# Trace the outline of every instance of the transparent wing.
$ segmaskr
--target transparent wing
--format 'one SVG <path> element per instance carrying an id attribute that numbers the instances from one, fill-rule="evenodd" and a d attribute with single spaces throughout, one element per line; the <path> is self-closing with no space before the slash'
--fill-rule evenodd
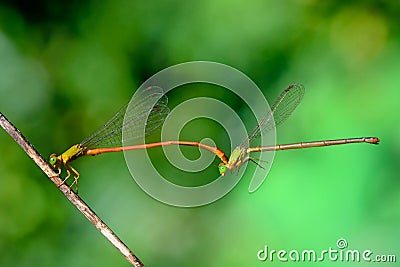
<path id="1" fill-rule="evenodd" d="M 248 136 L 241 145 L 247 147 L 248 147 L 248 144 L 255 140 L 263 133 L 267 132 L 271 130 L 286 120 L 298 105 L 301 101 L 305 90 L 303 85 L 298 83 L 290 85 L 276 98 L 271 107 L 271 111 L 265 114 L 263 118 L 252 131 L 249 132 Z"/>
<path id="2" fill-rule="evenodd" d="M 151 134 L 160 127 L 169 113 L 169 108 L 167 107 L 168 99 L 161 88 L 157 86 L 151 86 L 136 93 L 130 103 L 125 105 L 103 126 L 87 138 L 81 142 L 83 145 L 90 148 L 120 146 L 122 142 L 122 132 L 125 133 L 124 137 L 126 141 L 130 141 L 138 139 Z M 143 130 L 143 126 L 145 126 L 145 133 Z"/>

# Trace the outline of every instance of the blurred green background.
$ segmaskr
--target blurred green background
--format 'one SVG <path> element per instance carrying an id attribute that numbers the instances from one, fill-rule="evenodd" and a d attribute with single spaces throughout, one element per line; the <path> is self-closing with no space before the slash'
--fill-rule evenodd
<path id="1" fill-rule="evenodd" d="M 247 192 L 249 178 L 245 178 L 224 198 L 207 206 L 187 209 L 172 207 L 156 201 L 141 191 L 128 172 L 122 154 L 106 155 L 78 160 L 73 164 L 81 172 L 80 195 L 138 256 L 147 266 L 288 266 L 294 263 L 257 261 L 257 251 L 264 248 L 292 250 L 336 248 L 336 240 L 346 238 L 350 249 L 371 250 L 376 254 L 395 254 L 400 258 L 400 184 L 398 167 L 400 156 L 399 126 L 400 102 L 400 4 L 396 1 L 315 1 L 311 0 L 275 1 L 101 1 L 0 1 L 0 109 L 23 133 L 43 156 L 63 151 L 71 145 L 80 141 L 103 123 L 129 99 L 142 82 L 166 67 L 191 60 L 208 60 L 227 64 L 247 74 L 262 90 L 270 101 L 291 82 L 302 82 L 306 87 L 306 96 L 290 119 L 278 129 L 278 142 L 282 143 L 347 137 L 376 136 L 382 138 L 379 147 L 365 144 L 282 152 L 277 153 L 270 173 L 262 187 L 252 195 Z M 127 262 L 65 198 L 4 131 L 0 131 L 0 266 L 130 266 Z M 173 91 L 168 95 L 171 108 L 192 97 L 203 96 L 221 99 L 236 110 L 250 129 L 255 123 L 244 103 L 221 88 L 202 85 Z M 226 152 L 231 149 L 227 135 L 219 125 L 208 120 L 193 121 L 181 132 L 181 138 L 196 141 L 209 137 Z M 152 156 L 156 167 L 177 176 L 207 182 L 218 177 L 217 168 L 212 166 L 199 174 L 181 173 L 168 165 L 160 150 L 154 150 Z M 302 266 L 362 266 L 366 263 L 326 262 L 302 264 Z M 200 151 L 186 147 L 183 151 L 188 158 L 196 159 Z M 381 266 L 399 266 L 397 262 Z M 249 177 L 255 166 L 250 166 L 248 172 Z M 156 135 L 148 141 L 158 140 Z"/>

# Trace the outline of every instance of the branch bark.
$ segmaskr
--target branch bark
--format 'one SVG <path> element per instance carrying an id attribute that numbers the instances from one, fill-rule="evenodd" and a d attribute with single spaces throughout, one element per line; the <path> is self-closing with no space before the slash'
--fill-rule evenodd
<path id="1" fill-rule="evenodd" d="M 15 126 L 0 112 L 0 125 L 21 147 L 26 153 L 39 167 L 46 175 L 79 211 L 106 237 L 120 252 L 133 266 L 138 267 L 145 266 L 134 254 L 117 236 L 95 213 L 81 198 L 70 189 L 68 185 L 62 183 L 62 180 L 46 161 L 27 140 Z"/>

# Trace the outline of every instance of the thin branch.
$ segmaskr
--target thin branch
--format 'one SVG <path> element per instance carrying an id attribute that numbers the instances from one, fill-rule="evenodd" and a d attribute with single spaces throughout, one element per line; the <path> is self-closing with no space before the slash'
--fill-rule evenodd
<path id="1" fill-rule="evenodd" d="M 62 183 L 62 179 L 58 175 L 44 159 L 13 124 L 9 122 L 5 116 L 0 112 L 0 125 L 22 148 L 26 153 L 39 167 L 47 176 L 77 209 L 101 232 L 122 254 L 133 266 L 138 267 L 145 266 L 133 253 L 94 212 L 90 208 L 87 204 L 66 185 Z"/>

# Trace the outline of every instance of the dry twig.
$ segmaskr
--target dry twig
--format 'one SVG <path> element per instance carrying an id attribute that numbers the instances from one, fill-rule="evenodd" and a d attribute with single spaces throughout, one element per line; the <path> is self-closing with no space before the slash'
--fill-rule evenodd
<path id="1" fill-rule="evenodd" d="M 26 153 L 42 170 L 47 176 L 63 193 L 72 204 L 96 227 L 123 255 L 133 266 L 138 267 L 145 266 L 133 253 L 113 232 L 90 208 L 86 203 L 65 184 L 62 183 L 62 179 L 58 175 L 44 159 L 26 139 L 16 127 L 8 121 L 6 117 L 0 112 L 0 125 L 22 148 Z"/>

